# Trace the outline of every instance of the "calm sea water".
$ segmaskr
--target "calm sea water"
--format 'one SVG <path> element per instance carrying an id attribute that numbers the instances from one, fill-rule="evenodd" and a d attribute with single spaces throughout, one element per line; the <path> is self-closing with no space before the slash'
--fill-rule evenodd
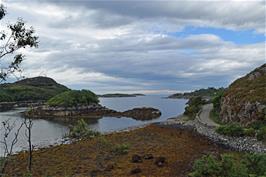
<path id="1" fill-rule="evenodd" d="M 107 132 L 119 130 L 134 126 L 142 125 L 148 123 L 162 121 L 180 114 L 184 111 L 185 104 L 187 100 L 183 99 L 165 99 L 161 96 L 139 96 L 141 97 L 107 98 L 100 98 L 100 103 L 105 106 L 114 110 L 123 111 L 137 107 L 153 107 L 159 109 L 162 113 L 161 117 L 153 120 L 147 121 L 138 121 L 131 118 L 121 117 L 122 118 L 108 117 L 104 117 L 100 119 L 96 120 L 88 121 L 90 128 L 102 132 Z M 68 125 L 61 123 L 40 119 L 34 121 L 32 132 L 32 138 L 33 144 L 40 146 L 52 144 L 63 137 L 69 130 Z M 15 110 L 0 113 L 0 122 L 8 119 L 17 126 L 21 124 L 23 120 L 19 113 L 26 109 L 20 108 Z M 20 132 L 19 139 L 15 151 L 25 149 L 26 143 L 25 129 L 23 127 Z M 0 129 L 0 139 L 2 140 L 4 130 Z M 4 152 L 0 145 L 0 155 Z"/>

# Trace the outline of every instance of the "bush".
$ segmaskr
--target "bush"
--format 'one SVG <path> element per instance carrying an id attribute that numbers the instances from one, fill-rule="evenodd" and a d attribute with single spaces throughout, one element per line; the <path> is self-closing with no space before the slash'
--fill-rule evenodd
<path id="1" fill-rule="evenodd" d="M 218 127 L 216 130 L 217 133 L 229 136 L 233 136 L 237 137 L 245 135 L 244 134 L 244 127 L 243 129 L 240 125 L 236 124 L 226 124 L 228 125 L 223 125 Z"/>
<path id="2" fill-rule="evenodd" d="M 260 141 L 266 141 L 266 126 L 263 126 L 265 127 L 260 127 L 262 128 L 258 129 L 256 136 L 256 138 Z"/>
<path id="3" fill-rule="evenodd" d="M 48 100 L 47 104 L 50 106 L 60 106 L 69 107 L 83 105 L 88 105 L 92 103 L 98 103 L 99 101 L 97 96 L 92 92 L 88 90 L 80 90 L 82 91 L 76 90 L 70 90 L 72 91 L 67 91 L 60 94 Z"/>
<path id="4" fill-rule="evenodd" d="M 244 134 L 245 136 L 249 136 L 254 137 L 256 133 L 255 129 L 253 128 L 245 128 L 244 130 Z"/>
<path id="5" fill-rule="evenodd" d="M 202 98 L 203 97 L 192 97 L 192 99 L 191 97 L 187 103 L 187 107 L 186 105 L 184 115 L 188 115 L 187 116 L 194 119 L 199 111 L 201 110 L 201 106 L 206 103 L 205 102 Z"/>
<path id="6" fill-rule="evenodd" d="M 119 144 L 114 146 L 113 151 L 114 154 L 119 155 L 124 155 L 128 153 L 130 145 L 129 147 L 129 144 L 122 143 L 124 144 Z"/>
<path id="7" fill-rule="evenodd" d="M 68 137 L 78 139 L 88 138 L 92 138 L 97 136 L 101 134 L 100 133 L 92 130 L 88 128 L 88 124 L 82 119 L 78 121 L 76 125 L 71 128 L 69 133 L 68 136 Z"/>
<path id="8" fill-rule="evenodd" d="M 266 154 L 246 154 L 239 157 L 238 155 L 230 154 L 222 154 L 219 158 L 211 155 L 206 155 L 199 159 L 194 162 L 193 169 L 189 176 L 194 177 L 203 177 L 201 176 L 208 177 L 248 177 L 255 176 L 253 177 L 261 176 L 261 177 L 266 175 Z"/>

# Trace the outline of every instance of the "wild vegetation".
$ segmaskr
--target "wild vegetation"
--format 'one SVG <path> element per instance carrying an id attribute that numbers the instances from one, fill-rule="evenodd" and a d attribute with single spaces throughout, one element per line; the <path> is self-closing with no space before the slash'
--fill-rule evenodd
<path id="1" fill-rule="evenodd" d="M 92 92 L 88 90 L 70 90 L 57 95 L 47 101 L 47 104 L 50 106 L 59 106 L 68 107 L 84 105 L 88 105 L 94 103 L 98 103 L 99 101 L 97 95 L 96 95 Z"/>
<path id="2" fill-rule="evenodd" d="M 168 98 L 184 98 L 188 99 L 192 97 L 201 97 L 210 98 L 215 96 L 220 92 L 222 92 L 226 89 L 222 88 L 217 88 L 217 89 L 213 87 L 210 87 L 206 89 L 202 89 L 196 90 L 192 92 L 178 93 L 168 96 Z"/>
<path id="3" fill-rule="evenodd" d="M 192 97 L 192 99 L 191 97 L 187 103 L 187 107 L 186 105 L 184 115 L 188 116 L 189 118 L 194 119 L 201 109 L 202 105 L 206 103 L 206 101 L 201 98 L 203 97 Z"/>
<path id="4" fill-rule="evenodd" d="M 70 131 L 68 135 L 66 136 L 68 137 L 76 139 L 92 138 L 100 135 L 100 133 L 95 131 L 91 130 L 86 122 L 82 119 L 80 120 L 78 120 L 77 124 L 70 128 Z"/>
<path id="5" fill-rule="evenodd" d="M 219 157 L 211 155 L 206 155 L 199 159 L 195 161 L 193 168 L 193 172 L 192 172 L 188 175 L 191 177 L 203 177 L 201 176 L 210 177 L 218 177 L 216 176 L 223 177 L 262 177 L 266 176 L 266 154 L 252 154 L 248 153 L 243 155 L 243 154 L 230 153 L 226 153 L 219 156 Z"/>
<path id="6" fill-rule="evenodd" d="M 36 77 L 34 78 L 26 79 L 10 84 L 4 84 L 0 85 L 0 102 L 21 101 L 34 101 L 47 100 L 54 96 L 58 94 L 66 91 L 69 90 L 68 88 L 55 82 L 53 79 L 44 77 Z"/>

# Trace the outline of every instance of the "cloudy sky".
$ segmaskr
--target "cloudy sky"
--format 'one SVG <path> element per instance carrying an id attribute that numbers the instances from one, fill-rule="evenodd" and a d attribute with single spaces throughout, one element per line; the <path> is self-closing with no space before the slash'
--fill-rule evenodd
<path id="1" fill-rule="evenodd" d="M 27 77 L 40 76 L 48 76 L 72 88 L 78 89 L 83 88 L 92 90 L 97 93 L 118 92 L 167 93 L 192 90 L 204 87 L 213 86 L 217 87 L 226 86 L 235 79 L 266 62 L 265 53 L 265 1 L 206 1 L 202 0 L 166 1 L 158 0 L 112 1 L 66 0 L 62 1 L 42 0 L 2 0 L 8 12 L 2 24 L 15 22 L 18 17 L 23 18 L 28 24 L 33 26 L 39 36 L 40 45 L 38 49 L 23 51 L 27 58 L 23 64 L 24 73 Z"/>

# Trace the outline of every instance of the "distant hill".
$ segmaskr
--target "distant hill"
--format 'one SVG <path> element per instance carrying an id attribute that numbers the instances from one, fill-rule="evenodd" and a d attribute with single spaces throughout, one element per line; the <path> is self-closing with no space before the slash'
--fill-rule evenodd
<path id="1" fill-rule="evenodd" d="M 216 95 L 218 92 L 226 90 L 223 88 L 219 88 L 217 89 L 213 87 L 210 87 L 206 89 L 203 88 L 203 89 L 196 90 L 192 92 L 179 93 L 173 94 L 167 97 L 168 98 L 183 98 L 188 99 L 193 97 L 197 97 L 199 96 L 205 98 L 210 98 Z"/>
<path id="2" fill-rule="evenodd" d="M 59 84 L 54 80 L 50 78 L 46 77 L 33 77 L 35 78 L 30 78 L 21 80 L 14 83 L 1 84 L 0 87 L 0 102 L 21 101 L 30 101 L 43 100 L 47 100 L 54 96 L 58 94 L 69 90 L 66 86 Z"/>
<path id="3" fill-rule="evenodd" d="M 137 94 L 139 93 L 135 94 L 127 94 L 116 93 L 112 94 L 108 94 L 98 95 L 100 97 L 110 98 L 115 97 L 133 97 L 142 96 L 146 96 L 143 94 Z"/>
<path id="4" fill-rule="evenodd" d="M 245 76 L 234 81 L 225 92 L 221 100 L 221 105 L 220 118 L 225 122 L 239 122 L 242 124 L 248 124 L 255 121 L 259 120 L 266 121 L 266 64 L 264 64 L 257 68 Z"/>

